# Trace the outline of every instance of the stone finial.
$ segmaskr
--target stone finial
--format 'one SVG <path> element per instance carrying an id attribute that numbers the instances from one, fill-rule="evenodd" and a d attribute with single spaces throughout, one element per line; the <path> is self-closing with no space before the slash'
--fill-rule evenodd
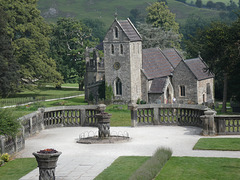
<path id="1" fill-rule="evenodd" d="M 117 19 L 117 15 L 118 17 L 117 11 L 117 9 L 114 15 L 116 21 Z"/>
<path id="2" fill-rule="evenodd" d="M 106 105 L 104 104 L 100 104 L 98 105 L 98 109 L 100 112 L 104 112 L 106 108 Z"/>

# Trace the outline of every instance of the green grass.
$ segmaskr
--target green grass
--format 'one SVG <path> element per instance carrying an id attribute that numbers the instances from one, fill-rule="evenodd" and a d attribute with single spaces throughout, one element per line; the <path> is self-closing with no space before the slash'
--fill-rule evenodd
<path id="1" fill-rule="evenodd" d="M 129 109 L 128 111 L 128 106 L 126 105 L 111 105 L 107 106 L 105 113 L 106 112 L 107 112 L 111 114 L 112 114 L 110 125 L 113 126 L 131 126 L 131 113 Z"/>
<path id="2" fill-rule="evenodd" d="M 196 144 L 193 149 L 196 150 L 214 150 L 231 151 L 240 151 L 240 138 L 201 138 Z"/>
<path id="3" fill-rule="evenodd" d="M 99 1 L 93 0 L 57 0 L 49 2 L 49 0 L 38 0 L 38 7 L 42 12 L 42 14 L 46 13 L 50 8 L 55 8 L 58 12 L 57 17 L 50 17 L 45 20 L 52 22 L 56 22 L 58 17 L 67 17 L 65 16 L 75 17 L 78 19 L 90 18 L 94 19 L 98 19 L 104 22 L 106 25 L 105 29 L 107 30 L 109 26 L 110 26 L 114 19 L 114 15 L 117 9 L 118 19 L 125 19 L 129 17 L 131 9 L 138 8 L 142 9 L 144 11 L 146 7 L 150 5 L 150 3 L 156 2 L 156 0 L 120 0 L 122 1 L 114 0 L 103 0 Z M 167 0 L 169 8 L 172 12 L 176 14 L 176 21 L 180 22 L 184 22 L 186 18 L 193 14 L 197 14 L 201 16 L 209 17 L 213 17 L 218 16 L 219 12 L 214 10 L 192 7 L 174 0 Z"/>
<path id="4" fill-rule="evenodd" d="M 193 157 L 172 157 L 165 165 L 158 176 L 157 176 L 156 180 L 177 180 L 175 179 L 182 180 L 217 180 L 233 180 L 240 179 L 240 175 L 239 171 L 240 167 L 240 159 L 234 158 L 215 158 Z"/>
<path id="5" fill-rule="evenodd" d="M 7 163 L 1 167 L 0 168 L 0 180 L 17 180 L 27 174 L 34 169 L 37 168 L 37 160 L 36 162 L 35 158 L 18 158 L 20 159 L 16 159 Z"/>
<path id="6" fill-rule="evenodd" d="M 65 83 L 61 85 L 63 86 L 61 87 L 69 87 L 74 88 L 72 87 L 77 88 L 79 87 L 79 84 L 75 83 L 76 84 L 69 83 Z"/>
<path id="7" fill-rule="evenodd" d="M 151 158 L 149 157 L 130 156 L 122 156 L 115 160 L 111 165 L 95 178 L 95 180 L 127 180 L 141 165 L 149 159 Z"/>

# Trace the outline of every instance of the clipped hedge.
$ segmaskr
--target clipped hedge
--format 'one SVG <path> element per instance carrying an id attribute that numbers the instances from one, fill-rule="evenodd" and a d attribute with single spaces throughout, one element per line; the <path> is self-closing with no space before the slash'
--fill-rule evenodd
<path id="1" fill-rule="evenodd" d="M 138 169 L 136 171 L 130 178 L 130 180 L 151 180 L 155 178 L 160 171 L 164 165 L 170 158 L 172 154 L 172 153 L 171 149 L 162 147 L 160 148 L 158 148 L 152 157 L 148 160 Z"/>

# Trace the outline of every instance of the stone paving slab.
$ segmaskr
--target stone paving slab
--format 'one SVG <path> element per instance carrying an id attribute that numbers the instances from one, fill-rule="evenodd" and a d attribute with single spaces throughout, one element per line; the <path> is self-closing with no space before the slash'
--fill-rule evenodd
<path id="1" fill-rule="evenodd" d="M 195 127 L 165 126 L 147 126 L 142 127 L 111 127 L 110 131 L 122 132 L 128 132 L 131 139 L 127 142 L 108 144 L 83 144 L 75 143 L 81 133 L 93 131 L 97 133 L 98 129 L 93 127 L 66 127 L 42 130 L 39 134 L 27 139 L 25 149 L 18 153 L 16 157 L 33 157 L 32 153 L 42 149 L 53 148 L 63 153 L 59 158 L 56 170 L 56 180 L 72 180 L 76 179 L 85 180 L 91 180 L 93 179 L 106 168 L 111 165 L 112 162 L 120 156 L 150 156 L 155 152 L 158 147 L 169 147 L 173 152 L 173 156 L 187 156 L 210 157 L 219 157 L 240 158 L 240 151 L 210 151 L 202 150 L 204 151 L 192 150 L 193 147 L 200 138 L 204 137 L 200 135 L 202 129 Z M 38 169 L 36 169 L 25 176 L 20 179 L 22 180 L 38 180 Z M 216 136 L 219 137 L 240 137 L 240 136 Z"/>

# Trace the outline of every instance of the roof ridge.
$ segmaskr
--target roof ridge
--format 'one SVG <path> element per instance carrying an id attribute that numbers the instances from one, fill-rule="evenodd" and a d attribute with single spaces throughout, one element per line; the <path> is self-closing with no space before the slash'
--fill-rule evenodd
<path id="1" fill-rule="evenodd" d="M 171 62 L 160 48 L 159 49 L 163 55 L 167 60 L 170 64 L 174 71 L 174 69 L 175 69 L 172 63 Z M 170 48 L 169 47 L 169 49 L 170 49 Z"/>
<path id="2" fill-rule="evenodd" d="M 138 31 L 129 18 L 127 18 L 127 20 L 136 32 L 142 41 L 142 38 L 139 32 Z"/>

